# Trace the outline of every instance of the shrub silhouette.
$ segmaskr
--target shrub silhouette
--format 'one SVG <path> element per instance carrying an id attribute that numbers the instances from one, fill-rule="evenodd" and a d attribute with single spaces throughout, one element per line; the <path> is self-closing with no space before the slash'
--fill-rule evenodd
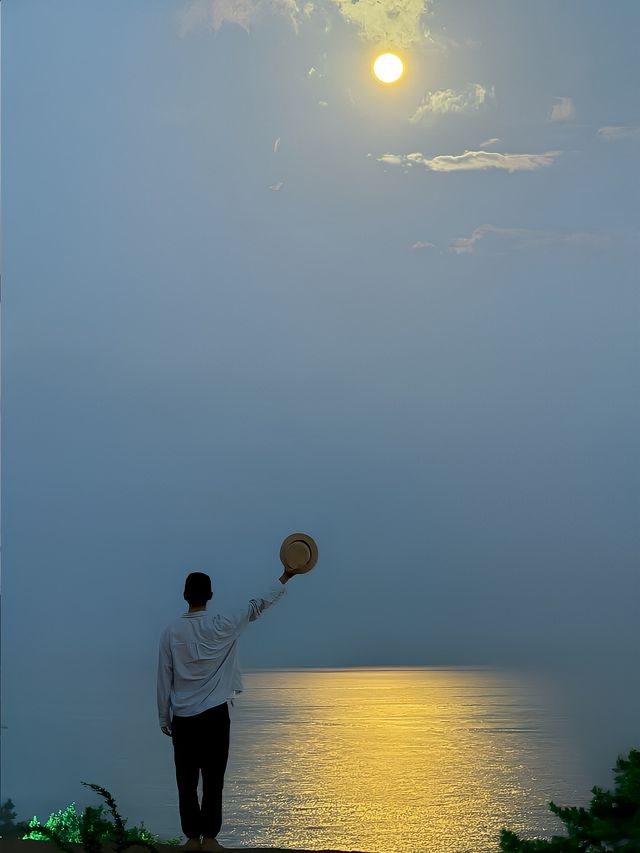
<path id="1" fill-rule="evenodd" d="M 159 836 L 150 834 L 142 821 L 140 826 L 125 830 L 125 823 L 119 815 L 114 798 L 106 789 L 92 783 L 82 782 L 105 798 L 114 820 L 113 824 L 103 816 L 104 805 L 94 808 L 87 806 L 81 816 L 76 813 L 75 802 L 58 812 L 51 814 L 45 825 L 41 824 L 35 816 L 28 823 L 22 822 L 15 826 L 11 825 L 15 815 L 12 801 L 8 800 L 0 813 L 1 818 L 6 816 L 7 833 L 2 832 L 3 837 L 15 836 L 26 839 L 51 841 L 66 853 L 75 853 L 69 843 L 81 843 L 88 853 L 102 853 L 102 842 L 113 842 L 116 853 L 121 853 L 131 846 L 143 846 L 155 853 L 159 853 L 154 843 L 181 845 L 179 838 L 159 842 Z"/>
<path id="2" fill-rule="evenodd" d="M 591 789 L 593 796 L 588 810 L 581 807 L 560 807 L 552 801 L 548 804 L 550 810 L 560 818 L 567 828 L 568 836 L 554 836 L 549 840 L 540 839 L 522 840 L 514 833 L 504 828 L 500 832 L 500 848 L 503 853 L 603 853 L 610 850 L 619 853 L 640 853 L 640 751 L 633 749 L 629 752 L 628 760 L 619 755 L 614 770 L 615 778 L 615 789 L 613 793 L 596 786 Z"/>
<path id="3" fill-rule="evenodd" d="M 9 798 L 0 807 L 0 837 L 4 839 L 22 837 L 24 833 L 28 832 L 28 823 L 23 821 L 14 824 L 16 814 L 13 801 Z"/>

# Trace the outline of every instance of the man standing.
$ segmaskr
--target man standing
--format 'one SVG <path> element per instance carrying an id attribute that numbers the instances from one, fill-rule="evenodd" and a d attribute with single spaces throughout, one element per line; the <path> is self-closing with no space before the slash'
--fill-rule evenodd
<path id="1" fill-rule="evenodd" d="M 261 597 L 252 599 L 234 615 L 207 614 L 206 605 L 212 597 L 211 580 L 207 574 L 196 572 L 189 574 L 185 581 L 184 598 L 189 604 L 189 610 L 170 623 L 161 634 L 158 665 L 157 698 L 160 726 L 163 733 L 172 737 L 182 832 L 188 838 L 184 850 L 200 850 L 214 853 L 224 849 L 216 839 L 222 824 L 222 795 L 229 748 L 230 721 L 227 701 L 243 689 L 237 654 L 238 639 L 247 625 L 284 594 L 286 584 L 298 569 L 287 566 L 279 579 Z M 197 789 L 200 771 L 202 771 L 202 808 L 198 803 Z M 170 706 L 174 715 L 170 721 Z"/>

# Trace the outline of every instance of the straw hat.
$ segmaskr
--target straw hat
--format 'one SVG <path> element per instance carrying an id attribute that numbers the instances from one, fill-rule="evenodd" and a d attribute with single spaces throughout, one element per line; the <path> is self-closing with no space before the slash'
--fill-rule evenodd
<path id="1" fill-rule="evenodd" d="M 280 551 L 280 559 L 289 574 L 302 574 L 308 572 L 315 566 L 318 556 L 318 550 L 315 541 L 308 535 L 304 533 L 293 533 L 284 539 Z"/>

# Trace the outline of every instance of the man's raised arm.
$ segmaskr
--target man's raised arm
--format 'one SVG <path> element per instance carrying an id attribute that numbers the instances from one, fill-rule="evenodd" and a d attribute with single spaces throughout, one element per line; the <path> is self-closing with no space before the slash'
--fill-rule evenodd
<path id="1" fill-rule="evenodd" d="M 255 621 L 261 614 L 265 610 L 282 597 L 285 592 L 285 585 L 293 575 L 283 572 L 278 581 L 274 582 L 261 596 L 251 599 L 248 603 L 233 614 L 221 616 L 224 629 L 238 635 L 245 629 L 249 622 Z"/>

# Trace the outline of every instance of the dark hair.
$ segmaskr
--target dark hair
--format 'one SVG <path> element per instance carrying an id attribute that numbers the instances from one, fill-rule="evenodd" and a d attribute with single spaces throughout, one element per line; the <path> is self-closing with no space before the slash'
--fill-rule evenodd
<path id="1" fill-rule="evenodd" d="M 184 597 L 192 607 L 197 607 L 205 605 L 212 597 L 211 579 L 207 574 L 200 572 L 193 572 L 188 575 L 185 582 L 184 593 Z"/>

